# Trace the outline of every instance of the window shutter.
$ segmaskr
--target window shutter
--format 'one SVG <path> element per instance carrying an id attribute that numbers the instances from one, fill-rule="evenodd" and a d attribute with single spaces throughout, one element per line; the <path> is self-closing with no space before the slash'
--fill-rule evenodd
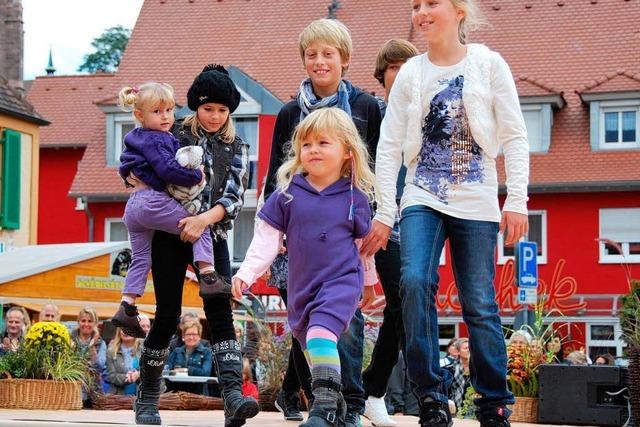
<path id="1" fill-rule="evenodd" d="M 20 226 L 20 204 L 21 172 L 21 134 L 15 130 L 5 129 L 2 136 L 2 167 L 1 171 L 2 183 L 0 213 L 0 226 L 7 229 L 18 229 Z"/>

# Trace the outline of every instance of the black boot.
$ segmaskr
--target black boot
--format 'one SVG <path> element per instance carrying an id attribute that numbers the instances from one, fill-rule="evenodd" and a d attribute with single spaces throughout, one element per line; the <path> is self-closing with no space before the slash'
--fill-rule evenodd
<path id="1" fill-rule="evenodd" d="M 260 407 L 257 401 L 251 397 L 244 397 L 242 394 L 242 365 L 243 361 L 239 343 L 235 340 L 228 340 L 213 344 L 213 359 L 215 364 L 222 395 L 224 401 L 225 419 L 225 427 L 238 427 L 244 424 L 246 419 L 254 417 L 259 413 Z"/>
<path id="2" fill-rule="evenodd" d="M 452 418 L 450 413 L 448 403 L 441 402 L 428 398 L 420 404 L 420 408 L 419 425 L 422 427 L 451 427 L 453 424 Z"/>
<path id="3" fill-rule="evenodd" d="M 139 363 L 140 367 L 140 382 L 133 408 L 135 412 L 135 418 L 136 424 L 144 424 L 161 425 L 161 420 L 158 408 L 161 387 L 162 373 L 164 366 L 169 354 L 168 348 L 158 350 L 149 348 L 143 346 Z"/>
<path id="4" fill-rule="evenodd" d="M 209 298 L 222 295 L 227 296 L 231 296 L 232 285 L 226 281 L 225 278 L 214 271 L 211 272 L 205 273 L 200 275 L 199 286 L 199 296 L 202 298 Z"/>
<path id="5" fill-rule="evenodd" d="M 299 427 L 340 427 L 344 426 L 346 411 L 346 405 L 341 392 L 340 376 L 334 371 L 328 368 L 320 368 L 314 368 L 312 375 L 314 379 L 312 383 L 312 389 L 314 398 L 307 421 L 299 425 Z"/>

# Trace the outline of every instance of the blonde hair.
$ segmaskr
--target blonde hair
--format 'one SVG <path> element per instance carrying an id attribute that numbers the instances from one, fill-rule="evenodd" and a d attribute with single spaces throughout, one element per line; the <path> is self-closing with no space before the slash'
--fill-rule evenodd
<path id="1" fill-rule="evenodd" d="M 79 325 L 81 318 L 81 317 L 85 315 L 90 317 L 94 324 L 94 326 L 92 334 L 94 336 L 99 335 L 99 331 L 97 326 L 99 321 L 99 318 L 96 311 L 91 307 L 83 307 L 79 312 L 77 319 L 78 325 L 78 332 L 79 330 Z"/>
<path id="2" fill-rule="evenodd" d="M 198 335 L 200 335 L 201 337 L 202 331 L 202 324 L 198 321 L 186 321 L 181 325 L 181 329 L 183 337 L 185 332 L 190 329 L 195 328 L 197 329 Z"/>
<path id="3" fill-rule="evenodd" d="M 152 108 L 157 105 L 165 105 L 175 107 L 174 91 L 172 87 L 166 83 L 148 82 L 138 86 L 128 86 L 121 89 L 118 96 L 118 104 L 123 111 L 131 112 L 135 110 L 147 110 Z"/>
<path id="4" fill-rule="evenodd" d="M 235 139 L 236 133 L 234 124 L 230 113 L 226 121 L 218 132 L 222 141 L 227 144 L 231 144 Z M 193 113 L 186 116 L 183 120 L 182 125 L 189 128 L 193 136 L 198 137 L 200 136 L 200 129 L 207 132 L 203 125 L 201 123 L 197 116 L 197 111 Z"/>
<path id="5" fill-rule="evenodd" d="M 277 175 L 278 186 L 279 190 L 286 194 L 295 174 L 304 172 L 301 162 L 301 148 L 302 142 L 311 136 L 316 136 L 329 134 L 334 136 L 343 143 L 347 151 L 352 153 L 352 161 L 345 160 L 341 170 L 341 176 L 347 178 L 352 177 L 355 187 L 364 192 L 370 201 L 374 199 L 375 177 L 369 166 L 369 155 L 364 143 L 359 135 L 358 131 L 350 117 L 343 111 L 334 107 L 318 109 L 308 115 L 296 128 L 293 134 L 291 146 L 288 154 L 288 158 L 278 170 Z"/>
<path id="6" fill-rule="evenodd" d="M 401 39 L 390 39 L 379 49 L 376 60 L 376 64 L 373 76 L 384 86 L 384 74 L 388 67 L 392 64 L 400 62 L 405 62 L 419 53 L 416 47 L 408 41 Z"/>
<path id="7" fill-rule="evenodd" d="M 121 328 L 116 328 L 116 334 L 113 340 L 109 343 L 108 352 L 111 356 L 114 356 L 121 350 L 122 340 L 120 332 L 122 332 Z M 144 340 L 139 339 L 135 339 L 133 347 L 134 347 L 134 353 L 137 354 L 140 348 L 141 342 Z"/>
<path id="8" fill-rule="evenodd" d="M 463 11 L 464 12 L 464 16 L 458 26 L 458 34 L 460 42 L 463 44 L 467 43 L 469 33 L 477 30 L 488 24 L 486 19 L 480 10 L 475 0 L 450 0 L 454 7 Z"/>
<path id="9" fill-rule="evenodd" d="M 340 54 L 342 61 L 346 62 L 350 61 L 353 48 L 351 36 L 347 27 L 339 21 L 334 19 L 318 19 L 309 24 L 299 35 L 299 49 L 303 64 L 305 60 L 305 50 L 312 44 L 316 42 L 324 42 L 336 48 Z M 347 66 L 343 67 L 342 74 L 344 75 L 348 69 L 348 63 Z"/>

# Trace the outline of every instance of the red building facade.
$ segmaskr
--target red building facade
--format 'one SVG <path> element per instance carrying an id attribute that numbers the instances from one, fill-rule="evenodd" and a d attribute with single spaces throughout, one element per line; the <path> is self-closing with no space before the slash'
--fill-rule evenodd
<path id="1" fill-rule="evenodd" d="M 484 43 L 502 54 L 512 68 L 531 143 L 530 214 L 531 229 L 529 239 L 538 242 L 540 290 L 546 297 L 550 322 L 565 326 L 566 350 L 585 347 L 591 354 L 604 351 L 622 355 L 617 316 L 620 295 L 627 291 L 627 277 L 620 263 L 630 263 L 633 273 L 640 277 L 640 124 L 640 63 L 632 53 L 640 49 L 640 39 L 634 36 L 640 12 L 635 2 L 570 2 L 517 0 L 499 3 L 479 2 L 491 26 L 472 35 L 472 41 Z M 30 102 L 53 123 L 42 131 L 39 242 L 45 243 L 127 238 L 121 219 L 127 195 L 117 174 L 117 150 L 123 134 L 133 126 L 130 116 L 117 110 L 114 96 L 120 87 L 149 80 L 167 81 L 175 87 L 179 105 L 184 105 L 187 87 L 204 64 L 214 62 L 230 65 L 232 77 L 243 94 L 243 103 L 235 116 L 237 126 L 252 146 L 252 187 L 247 193 L 245 207 L 230 238 L 234 265 L 240 263 L 251 237 L 258 189 L 267 168 L 274 123 L 279 107 L 293 97 L 304 74 L 297 46 L 297 36 L 308 22 L 326 16 L 326 0 L 310 0 L 303 3 L 290 1 L 260 2 L 239 6 L 230 2 L 145 2 L 117 74 L 37 78 L 28 95 Z M 382 94 L 382 88 L 372 76 L 377 49 L 392 36 L 407 39 L 425 48 L 410 29 L 410 9 L 380 0 L 345 3 L 338 11 L 338 18 L 352 29 L 354 52 L 347 77 L 366 91 Z M 455 293 L 450 256 L 444 251 L 439 298 L 443 340 L 466 335 Z M 510 249 L 498 247 L 496 287 L 505 327 L 514 325 L 517 309 Z M 210 17 L 217 24 L 201 27 L 202 37 L 216 41 L 197 49 L 182 49 L 178 46 L 192 46 L 192 35 L 184 29 L 184 22 L 199 22 L 202 16 Z M 176 49 L 159 61 L 157 52 L 165 52 L 164 36 L 170 37 Z M 604 32 L 594 31 L 603 15 L 617 25 Z M 599 239 L 606 238 L 619 242 L 623 255 Z M 276 295 L 264 299 L 274 310 L 279 307 Z M 260 284 L 254 290 L 259 294 L 274 294 Z M 500 180 L 504 183 L 504 168 L 499 157 Z"/>

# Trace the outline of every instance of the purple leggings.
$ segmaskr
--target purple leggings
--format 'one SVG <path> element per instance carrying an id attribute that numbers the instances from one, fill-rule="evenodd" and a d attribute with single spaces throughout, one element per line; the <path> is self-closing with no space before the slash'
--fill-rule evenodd
<path id="1" fill-rule="evenodd" d="M 126 205 L 123 220 L 128 230 L 132 251 L 132 261 L 125 279 L 124 293 L 129 293 L 141 296 L 144 292 L 149 272 L 151 268 L 151 245 L 155 229 L 174 234 L 180 234 L 181 230 L 178 226 L 178 222 L 185 217 L 191 216 L 178 201 L 172 198 L 168 193 L 156 191 L 150 188 L 145 188 L 132 193 Z M 200 238 L 193 243 L 193 258 L 194 264 L 201 261 L 213 265 L 213 253 L 211 235 L 207 227 Z"/>

